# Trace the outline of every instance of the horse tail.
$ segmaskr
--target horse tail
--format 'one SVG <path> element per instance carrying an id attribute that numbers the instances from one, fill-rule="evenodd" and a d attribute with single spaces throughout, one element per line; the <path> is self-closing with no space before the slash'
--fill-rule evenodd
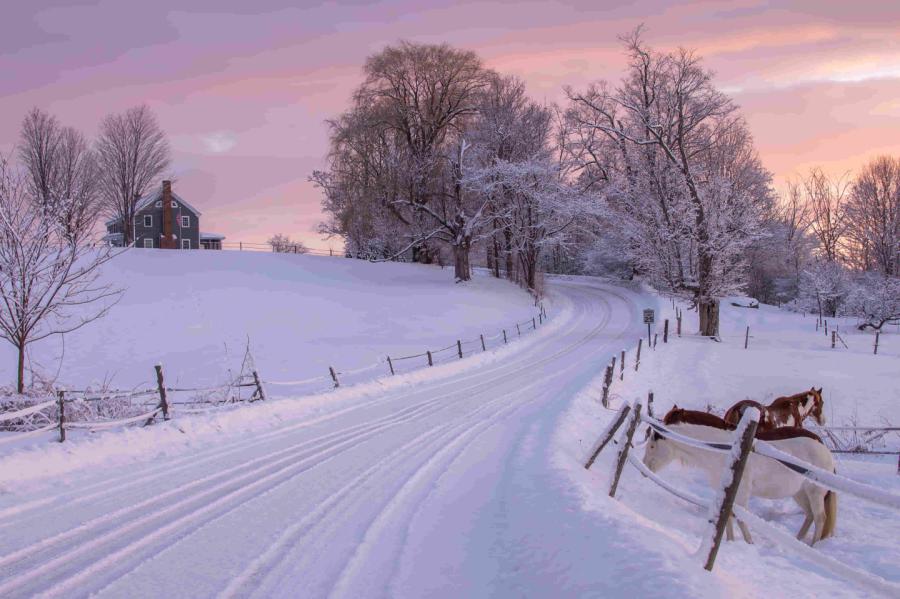
<path id="1" fill-rule="evenodd" d="M 828 490 L 824 498 L 825 518 L 821 539 L 833 536 L 836 525 L 838 503 L 837 495 L 834 491 Z"/>

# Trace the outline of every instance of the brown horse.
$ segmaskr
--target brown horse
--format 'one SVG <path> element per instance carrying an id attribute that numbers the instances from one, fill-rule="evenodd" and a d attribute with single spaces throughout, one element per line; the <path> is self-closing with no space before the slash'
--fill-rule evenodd
<path id="1" fill-rule="evenodd" d="M 762 415 L 760 419 L 759 428 L 763 430 L 773 430 L 780 427 L 802 427 L 805 419 L 810 416 L 821 426 L 825 425 L 824 402 L 822 395 L 822 388 L 817 389 L 814 387 L 807 391 L 790 396 L 777 398 L 766 407 L 761 404 L 752 400 L 743 400 L 736 403 L 725 413 L 724 420 L 736 426 L 746 408 L 751 406 L 759 409 Z"/>

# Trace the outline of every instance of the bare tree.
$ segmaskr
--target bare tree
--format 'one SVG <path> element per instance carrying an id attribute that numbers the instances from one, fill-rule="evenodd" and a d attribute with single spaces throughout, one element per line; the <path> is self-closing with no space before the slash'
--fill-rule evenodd
<path id="1" fill-rule="evenodd" d="M 851 192 L 846 205 L 848 258 L 855 267 L 864 270 L 876 270 L 887 276 L 900 276 L 900 159 L 885 156 L 881 156 L 866 164 L 853 183 Z"/>
<path id="2" fill-rule="evenodd" d="M 846 205 L 850 189 L 850 182 L 846 175 L 836 178 L 829 177 L 819 168 L 813 168 L 803 180 L 803 185 L 807 203 L 811 212 L 810 229 L 818 241 L 818 249 L 824 259 L 829 262 L 835 262 L 840 259 L 848 228 Z"/>
<path id="3" fill-rule="evenodd" d="M 17 389 L 20 394 L 24 389 L 25 351 L 30 344 L 56 334 L 71 332 L 103 316 L 122 292 L 99 281 L 100 267 L 112 257 L 109 249 L 93 249 L 87 237 L 68 235 L 60 216 L 33 202 L 29 196 L 25 177 L 4 159 L 0 159 L 0 336 L 15 346 L 17 353 Z"/>
<path id="4" fill-rule="evenodd" d="M 293 253 L 304 254 L 308 252 L 308 250 L 302 242 L 293 240 L 289 236 L 281 234 L 275 234 L 266 242 L 272 247 L 272 251 L 278 253 Z"/>
<path id="5" fill-rule="evenodd" d="M 718 335 L 718 298 L 740 289 L 745 279 L 746 261 L 744 250 L 759 234 L 760 213 L 771 201 L 770 174 L 762 167 L 745 124 L 732 101 L 714 87 L 711 75 L 692 52 L 682 49 L 672 53 L 657 53 L 644 46 L 640 27 L 623 39 L 629 58 L 629 68 L 618 90 L 601 83 L 580 93 L 569 90 L 572 137 L 569 145 L 583 164 L 584 186 L 598 188 L 606 195 L 608 206 L 627 231 L 636 266 L 671 291 L 690 293 L 700 314 L 700 332 L 704 335 Z"/>
<path id="6" fill-rule="evenodd" d="M 27 186 L 32 200 L 48 214 L 56 214 L 69 237 L 89 235 L 96 220 L 97 206 L 97 178 L 96 158 L 83 134 L 72 128 L 61 126 L 56 118 L 34 107 L 23 121 L 19 146 L 19 155 L 27 174 Z"/>
<path id="7" fill-rule="evenodd" d="M 123 241 L 126 246 L 134 242 L 132 225 L 136 200 L 150 189 L 168 167 L 170 162 L 170 152 L 168 142 L 155 117 L 148 107 L 144 105 L 130 109 L 121 114 L 108 115 L 101 124 L 97 147 L 102 198 L 106 212 L 123 223 Z"/>

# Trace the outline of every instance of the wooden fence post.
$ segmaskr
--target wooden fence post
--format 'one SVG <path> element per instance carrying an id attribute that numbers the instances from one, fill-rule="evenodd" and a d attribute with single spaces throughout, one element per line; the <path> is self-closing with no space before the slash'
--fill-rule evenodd
<path id="1" fill-rule="evenodd" d="M 59 442 L 64 442 L 66 437 L 65 428 L 65 406 L 64 391 L 60 390 L 58 393 L 58 401 L 59 423 Z"/>
<path id="2" fill-rule="evenodd" d="M 536 330 L 536 322 L 534 316 L 532 319 L 533 330 Z"/>
<path id="3" fill-rule="evenodd" d="M 254 366 L 252 374 L 259 398 L 259 400 L 266 401 L 265 391 L 260 378 L 257 371 Z M 334 385 L 337 387 L 337 384 Z"/>
<path id="4" fill-rule="evenodd" d="M 875 337 L 874 350 L 874 354 L 877 355 L 878 347 L 879 345 L 880 331 L 877 331 Z"/>
<path id="5" fill-rule="evenodd" d="M 831 340 L 831 348 L 834 349 L 835 349 L 836 343 L 836 331 L 832 331 Z"/>
<path id="6" fill-rule="evenodd" d="M 614 498 L 623 469 L 625 464 L 635 431 L 640 421 L 641 404 L 639 401 L 634 407 L 627 429 L 624 435 L 620 436 L 618 442 L 620 445 L 616 463 L 616 467 L 610 485 L 609 496 Z"/>
<path id="7" fill-rule="evenodd" d="M 653 345 L 652 347 L 655 351 L 655 349 L 657 345 L 658 333 L 654 333 L 653 341 Z"/>
<path id="8" fill-rule="evenodd" d="M 714 527 L 714 534 L 704 567 L 708 571 L 712 570 L 727 524 L 732 515 L 733 506 L 752 447 L 758 424 L 758 412 L 754 414 L 751 410 L 747 410 L 742 418 L 743 422 L 738 425 L 738 429 L 743 431 L 739 439 L 733 445 L 739 447 L 740 453 L 736 455 L 733 448 L 732 453 L 734 457 L 729 467 L 731 472 L 730 481 L 724 489 L 724 496 L 720 506 L 713 505 L 713 509 L 719 506 L 719 511 L 715 520 L 710 522 Z M 724 478 L 729 481 L 727 473 Z"/>
<path id="9" fill-rule="evenodd" d="M 682 329 L 682 313 L 680 309 L 676 309 L 676 333 L 678 337 L 681 337 Z"/>
<path id="10" fill-rule="evenodd" d="M 518 336 L 521 336 L 521 332 L 519 324 L 517 322 L 516 327 Z"/>
<path id="11" fill-rule="evenodd" d="M 505 329 L 503 329 L 502 332 L 503 336 L 504 344 L 507 344 L 507 335 Z"/>
<path id="12" fill-rule="evenodd" d="M 617 356 L 613 355 L 611 362 L 612 373 L 614 374 L 616 363 L 616 357 Z"/>
<path id="13" fill-rule="evenodd" d="M 457 340 L 458 357 L 461 359 L 463 358 L 463 354 L 460 340 Z"/>
<path id="14" fill-rule="evenodd" d="M 590 468 L 600 453 L 613 437 L 625 420 L 631 408 L 629 404 L 625 403 L 621 408 L 616 418 L 611 425 L 598 441 L 596 446 L 585 464 L 585 470 Z"/>
<path id="15" fill-rule="evenodd" d="M 480 334 L 480 339 L 483 352 L 484 351 L 486 351 L 486 348 L 483 334 Z"/>
<path id="16" fill-rule="evenodd" d="M 601 402 L 604 407 L 608 407 L 608 397 L 609 389 L 611 384 L 613 373 L 613 368 L 610 364 L 606 368 L 604 378 L 604 385 L 602 391 L 602 397 Z"/>
<path id="17" fill-rule="evenodd" d="M 648 391 L 647 410 L 647 414 L 650 418 L 654 418 L 653 407 L 654 395 L 653 391 Z"/>
<path id="18" fill-rule="evenodd" d="M 666 344 L 668 340 L 669 320 L 665 318 L 664 323 L 663 340 L 664 344 Z"/>
<path id="19" fill-rule="evenodd" d="M 340 386 L 338 378 L 336 373 L 333 367 L 329 366 L 329 370 L 332 380 L 333 380 L 334 388 L 338 388 Z"/>
<path id="20" fill-rule="evenodd" d="M 640 361 L 642 342 L 642 338 L 639 338 L 636 355 L 635 364 L 635 371 L 637 372 L 639 367 Z"/>
<path id="21" fill-rule="evenodd" d="M 389 366 L 390 372 L 392 376 L 395 374 L 394 370 L 390 356 L 387 356 L 387 362 Z"/>
<path id="22" fill-rule="evenodd" d="M 825 319 L 824 322 L 824 330 L 826 337 L 828 334 L 828 326 L 827 319 Z"/>
<path id="23" fill-rule="evenodd" d="M 433 364 L 432 353 L 429 351 L 431 350 L 426 350 L 427 357 L 429 366 L 433 366 Z"/>
<path id="24" fill-rule="evenodd" d="M 745 336 L 745 342 L 744 349 L 748 349 L 749 336 L 750 328 L 749 326 L 746 327 Z"/>
<path id="25" fill-rule="evenodd" d="M 624 380 L 625 360 L 625 349 L 621 350 L 620 369 L 620 380 Z M 648 342 L 649 344 L 649 339 Z"/>
<path id="26" fill-rule="evenodd" d="M 543 316 L 542 312 L 539 312 L 538 317 L 538 321 L 541 325 L 543 322 Z"/>
<path id="27" fill-rule="evenodd" d="M 169 420 L 168 411 L 168 404 L 162 368 L 162 364 L 157 364 L 155 367 L 158 389 L 160 398 L 159 407 L 162 411 L 164 420 Z"/>

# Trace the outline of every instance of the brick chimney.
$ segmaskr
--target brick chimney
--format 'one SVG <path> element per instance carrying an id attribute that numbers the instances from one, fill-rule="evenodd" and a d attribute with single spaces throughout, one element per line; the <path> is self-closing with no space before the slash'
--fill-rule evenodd
<path id="1" fill-rule="evenodd" d="M 172 206 L 172 196 L 171 181 L 165 179 L 162 184 L 163 219 L 162 220 L 162 235 L 160 243 L 160 247 L 164 249 L 176 249 L 176 242 L 174 234 L 174 212 Z"/>

